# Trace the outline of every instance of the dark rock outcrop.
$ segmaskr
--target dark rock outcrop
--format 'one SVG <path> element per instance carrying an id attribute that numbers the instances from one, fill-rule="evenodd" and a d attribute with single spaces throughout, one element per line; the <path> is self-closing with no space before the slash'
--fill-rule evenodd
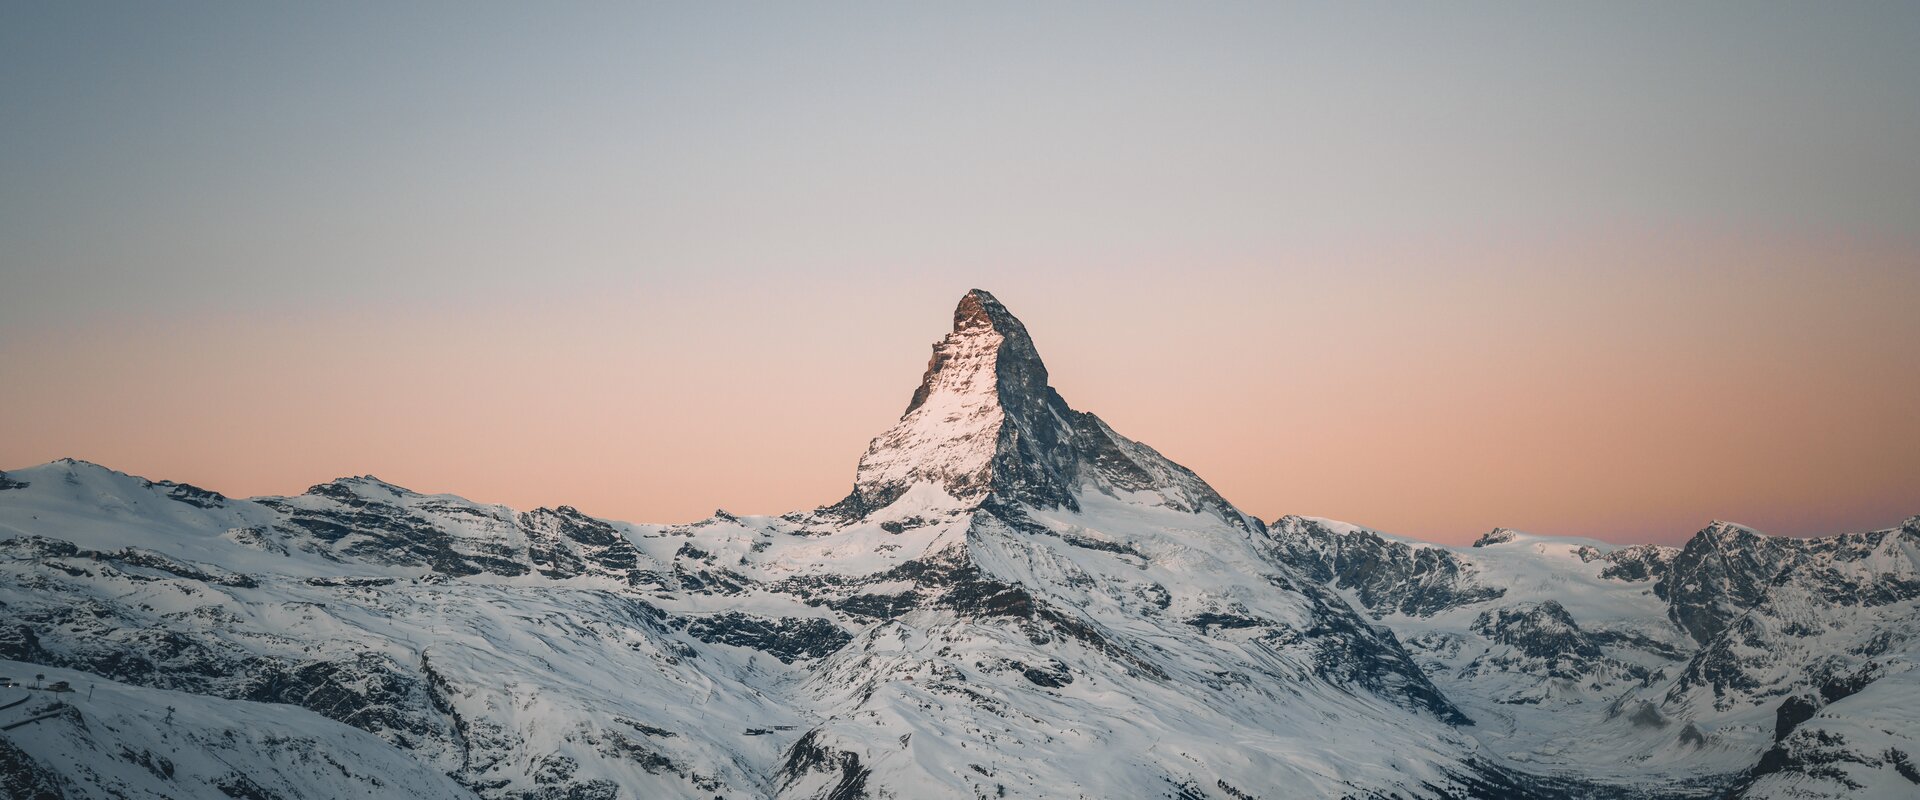
<path id="1" fill-rule="evenodd" d="M 1336 588 L 1352 590 L 1356 599 L 1377 618 L 1393 612 L 1418 617 L 1430 616 L 1441 611 L 1502 597 L 1505 589 L 1478 584 L 1471 568 L 1442 547 L 1421 547 L 1393 541 L 1365 529 L 1337 530 L 1315 519 L 1287 515 L 1271 524 L 1267 541 L 1274 556 L 1314 580 Z"/>

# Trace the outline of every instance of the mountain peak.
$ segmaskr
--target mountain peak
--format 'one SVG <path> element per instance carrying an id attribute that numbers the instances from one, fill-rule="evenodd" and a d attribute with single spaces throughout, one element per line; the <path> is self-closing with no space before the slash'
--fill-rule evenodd
<path id="1" fill-rule="evenodd" d="M 993 294 L 977 288 L 966 293 L 955 307 L 952 330 L 936 344 L 920 384 L 898 423 L 873 441 L 859 463 L 854 490 L 840 508 L 860 513 L 886 507 L 920 484 L 932 485 L 962 506 L 977 504 L 990 497 L 1042 507 L 1079 509 L 1078 495 L 1086 488 L 1188 511 L 1208 510 L 1239 523 L 1256 527 L 1196 476 L 1147 447 L 1122 437 L 1093 415 L 1072 410 L 1048 382 L 1048 373 L 1026 328 Z"/>
<path id="2" fill-rule="evenodd" d="M 995 461 L 1002 449 L 1003 434 L 1033 425 L 1047 410 L 1047 372 L 1023 324 L 990 293 L 976 289 L 964 294 L 954 311 L 952 331 L 935 344 L 926 371 L 905 412 L 893 428 L 874 440 L 860 462 L 853 499 L 863 508 L 885 507 L 918 483 L 934 484 L 959 501 L 979 499 L 991 489 Z"/>
<path id="3" fill-rule="evenodd" d="M 976 288 L 968 291 L 961 299 L 956 308 L 954 329 L 958 329 L 966 325 L 971 320 L 987 321 L 986 308 L 989 304 L 1004 312 L 1005 308 L 989 291 Z"/>
<path id="4" fill-rule="evenodd" d="M 1695 534 L 1695 538 L 1716 542 L 1734 542 L 1750 539 L 1770 538 L 1747 525 L 1716 519 Z"/>
<path id="5" fill-rule="evenodd" d="M 967 328 L 987 326 L 1004 332 L 1015 328 L 1024 334 L 1024 326 L 991 293 L 981 289 L 972 289 L 963 296 L 955 308 L 953 329 L 957 331 Z"/>
<path id="6" fill-rule="evenodd" d="M 973 288 L 963 296 L 954 311 L 952 330 L 941 342 L 934 345 L 934 352 L 922 381 L 903 416 L 903 421 L 942 388 L 1005 394 L 1009 389 L 1027 395 L 1015 399 L 1028 406 L 1044 402 L 1045 398 L 1033 396 L 1047 389 L 1047 371 L 1024 325 L 988 291 Z"/>
<path id="7" fill-rule="evenodd" d="M 1473 542 L 1472 547 L 1483 547 L 1510 542 L 1518 538 L 1519 532 L 1509 528 L 1496 527 Z"/>
<path id="8" fill-rule="evenodd" d="M 351 500 L 357 498 L 387 500 L 406 495 L 413 494 L 412 490 L 390 483 L 370 474 L 366 475 L 340 477 L 326 483 L 309 487 L 305 494 L 328 497 L 341 500 Z"/>

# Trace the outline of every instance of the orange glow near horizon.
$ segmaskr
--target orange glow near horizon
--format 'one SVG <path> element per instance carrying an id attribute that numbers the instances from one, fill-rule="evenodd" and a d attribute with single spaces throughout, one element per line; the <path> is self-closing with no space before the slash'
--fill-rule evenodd
<path id="1" fill-rule="evenodd" d="M 1321 254 L 1325 269 L 1193 271 L 1146 268 L 1097 286 L 981 280 L 1026 321 L 1067 401 L 1191 467 L 1249 513 L 1324 515 L 1439 542 L 1465 542 L 1495 525 L 1613 540 L 1676 542 L 1715 517 L 1792 535 L 1881 527 L 1920 511 L 1920 322 L 1905 306 L 1920 281 L 1916 253 L 1822 244 L 1678 248 L 1665 241 L 1646 246 L 1553 243 L 1500 250 L 1463 246 Z M 338 475 L 370 473 L 409 487 L 524 508 L 561 504 L 628 521 L 688 522 L 714 510 L 774 514 L 835 501 L 848 489 L 857 455 L 902 409 L 963 285 L 906 277 L 857 292 L 793 281 L 666 298 L 606 297 L 579 303 L 464 303 L 422 308 L 137 319 L 10 339 L 0 349 L 10 402 L 0 452 L 8 469 L 71 455 L 151 478 L 187 481 L 236 496 L 294 493 Z M 1415 258 L 1430 266 L 1387 282 L 1389 263 Z"/>

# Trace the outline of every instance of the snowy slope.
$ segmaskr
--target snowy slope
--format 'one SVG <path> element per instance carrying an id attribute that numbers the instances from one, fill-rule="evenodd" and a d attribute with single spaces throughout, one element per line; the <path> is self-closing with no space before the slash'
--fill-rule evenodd
<path id="1" fill-rule="evenodd" d="M 0 674 L 11 676 L 45 675 L 47 684 L 66 682 L 78 691 L 61 693 L 18 688 L 0 690 L 0 726 L 25 723 L 0 738 L 0 764 L 29 765 L 0 775 L 5 796 L 226 797 L 316 798 L 406 796 L 427 799 L 474 798 L 472 792 L 439 771 L 362 730 L 286 705 L 223 700 L 121 684 L 86 673 L 0 660 Z"/>

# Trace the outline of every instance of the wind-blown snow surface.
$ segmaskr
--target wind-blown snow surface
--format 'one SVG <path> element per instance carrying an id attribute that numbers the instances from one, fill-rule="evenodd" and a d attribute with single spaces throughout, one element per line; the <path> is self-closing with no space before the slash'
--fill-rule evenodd
<path id="1" fill-rule="evenodd" d="M 1238 511 L 1192 473 L 1069 406 L 1053 390 L 1025 328 L 988 294 L 965 297 L 902 421 L 868 449 L 847 500 L 811 512 L 662 526 L 599 521 L 566 507 L 521 511 L 408 491 L 370 477 L 337 479 L 297 496 L 241 500 L 71 460 L 0 474 L 0 668 L 18 681 L 40 672 L 79 691 L 0 689 L 0 727 L 35 719 L 0 733 L 0 793 L 8 796 L 646 798 L 681 797 L 1491 797 L 1682 796 L 1734 789 L 1766 796 L 1900 795 L 1913 768 L 1910 658 L 1915 527 L 1798 549 L 1728 530 L 1699 553 L 1518 537 L 1471 552 L 1400 542 L 1344 524 L 1290 517 L 1270 527 Z M 1780 698 L 1804 696 L 1784 736 L 1772 741 Z M 1809 564 L 1807 581 L 1781 580 L 1782 567 Z M 1851 605 L 1835 592 L 1866 586 Z"/>

